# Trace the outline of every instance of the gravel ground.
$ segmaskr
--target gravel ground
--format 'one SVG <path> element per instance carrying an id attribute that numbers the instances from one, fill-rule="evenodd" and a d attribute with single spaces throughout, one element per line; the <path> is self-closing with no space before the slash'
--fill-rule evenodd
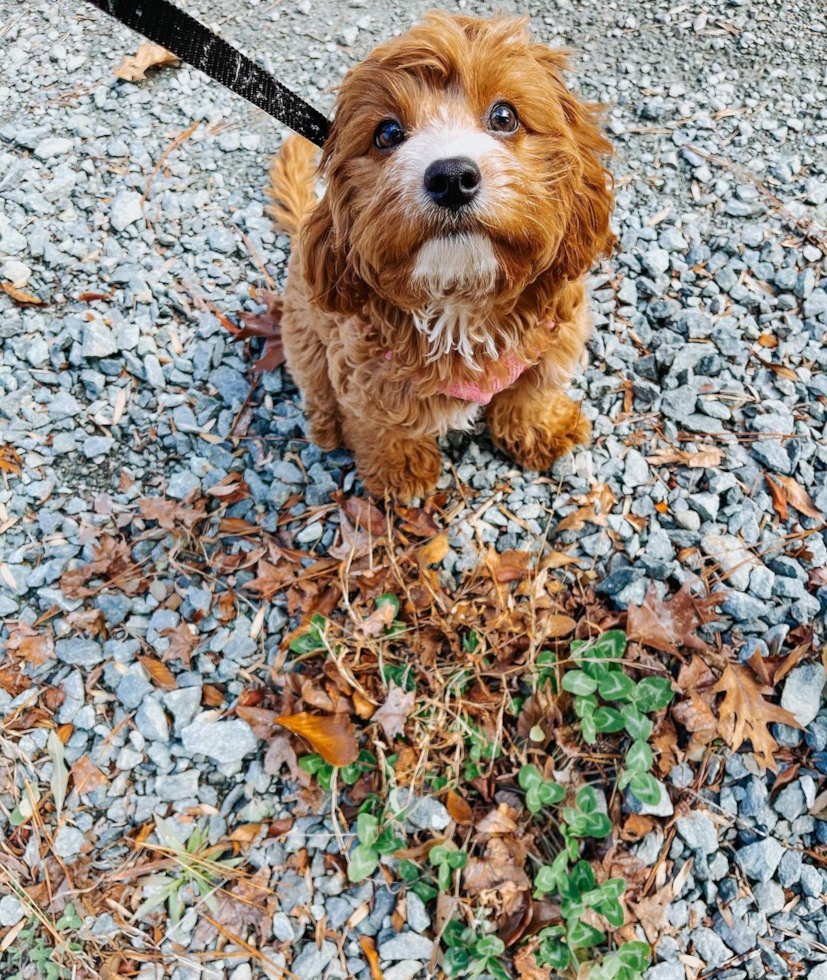
<path id="1" fill-rule="evenodd" d="M 503 550 L 539 546 L 546 535 L 618 607 L 641 602 L 650 582 L 664 595 L 694 576 L 727 593 L 721 630 L 747 656 L 780 652 L 790 629 L 823 637 L 827 607 L 827 553 L 821 515 L 827 513 L 827 25 L 822 3 L 692 1 L 680 5 L 560 0 L 552 10 L 526 9 L 541 39 L 577 50 L 577 83 L 585 95 L 609 104 L 608 123 L 616 148 L 618 254 L 594 275 L 596 329 L 586 370 L 575 382 L 595 429 L 595 443 L 544 476 L 522 472 L 493 449 L 485 433 L 446 439 L 443 484 L 452 518 L 444 576 L 456 579 L 476 562 L 480 541 Z M 136 37 L 81 2 L 0 2 L 0 279 L 46 301 L 37 307 L 0 295 L 0 441 L 18 450 L 24 471 L 0 484 L 0 617 L 31 622 L 49 609 L 75 609 L 56 584 L 64 570 L 92 557 L 91 544 L 140 497 L 161 492 L 180 500 L 242 472 L 252 494 L 229 512 L 289 533 L 296 547 L 324 556 L 338 532 L 331 493 L 355 488 L 347 453 L 322 453 L 309 443 L 297 391 L 281 369 L 264 376 L 251 396 L 248 359 L 224 326 L 223 315 L 261 311 L 250 290 L 283 282 L 288 244 L 264 216 L 266 155 L 277 149 L 283 131 L 268 118 L 186 67 L 163 69 L 138 85 L 115 79 L 111 69 L 138 46 Z M 827 774 L 827 713 L 820 709 L 824 670 L 799 666 L 786 680 L 786 705 L 809 729 L 780 731 L 781 745 L 810 747 L 812 766 L 773 798 L 751 756 L 729 758 L 720 792 L 708 793 L 707 812 L 679 819 L 669 854 L 678 866 L 693 856 L 692 874 L 668 914 L 675 935 L 661 940 L 649 980 L 681 980 L 703 967 L 725 980 L 750 976 L 827 978 L 824 874 L 801 850 L 827 844 L 827 825 L 809 815 L 820 774 Z M 202 660 L 165 701 L 179 758 L 192 759 L 205 737 L 216 740 L 215 754 L 186 769 L 170 758 L 168 721 L 135 657 L 139 641 L 70 639 L 68 628 L 45 682 L 65 692 L 60 721 L 76 726 L 66 754 L 69 765 L 103 739 L 85 679 L 104 659 L 115 658 L 95 679 L 106 701 L 138 714 L 137 730 L 111 738 L 112 761 L 123 776 L 101 824 L 82 812 L 56 842 L 65 860 L 148 819 L 159 802 L 182 812 L 194 797 L 215 810 L 214 832 L 241 794 L 254 809 L 269 787 L 248 726 L 222 731 L 198 721 Z M 371 0 L 204 1 L 185 5 L 323 109 L 346 68 L 384 37 L 400 32 L 429 5 L 416 0 L 402 11 Z M 323 856 L 329 837 L 319 817 L 302 817 L 287 852 L 309 846 L 313 874 L 283 883 L 282 913 L 302 904 L 340 927 L 362 899 L 325 879 Z M 163 651 L 161 631 L 180 622 L 157 593 L 101 602 L 108 623 Z M 277 915 L 273 952 L 302 980 L 336 974 L 335 948 Z M 380 891 L 365 934 L 378 935 L 386 980 L 410 980 L 430 954 L 414 930 L 384 941 L 386 908 Z M 222 638 L 228 681 L 249 656 L 249 620 Z M 605 522 L 557 533 L 559 520 L 596 498 L 611 506 Z M 268 610 L 266 652 L 274 652 L 290 618 L 277 599 Z M 247 980 L 251 967 L 230 959 L 202 975 Z M 358 945 L 350 943 L 348 971 L 366 970 Z M 0 902 L 0 926 L 15 923 L 11 897 Z M 0 688 L 0 713 L 11 714 L 21 703 Z M 221 776 L 242 787 L 227 808 Z M 195 582 L 186 596 L 190 611 L 206 598 Z M 655 837 L 639 846 L 654 863 L 660 843 Z M 462 2 L 466 12 L 491 14 L 493 6 Z M 45 746 L 45 730 L 33 735 L 32 749 Z M 177 980 L 196 975 L 181 962 Z"/>

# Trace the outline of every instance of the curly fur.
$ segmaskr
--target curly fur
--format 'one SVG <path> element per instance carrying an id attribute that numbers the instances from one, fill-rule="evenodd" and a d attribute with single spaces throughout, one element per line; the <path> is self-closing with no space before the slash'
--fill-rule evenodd
<path id="1" fill-rule="evenodd" d="M 611 148 L 599 128 L 599 107 L 579 101 L 565 86 L 566 54 L 530 41 L 523 19 L 479 19 L 433 12 L 409 32 L 380 46 L 345 75 L 319 168 L 328 185 L 320 202 L 312 194 L 311 150 L 305 140 L 288 139 L 270 172 L 274 214 L 297 238 L 289 268 L 282 328 L 289 369 L 304 393 L 314 441 L 326 450 L 345 443 L 354 453 L 360 475 L 371 493 L 391 492 L 404 500 L 429 492 L 438 477 L 441 463 L 434 436 L 470 418 L 469 405 L 440 392 L 447 381 L 498 375 L 506 357 L 517 356 L 532 365 L 513 386 L 494 396 L 485 414 L 496 442 L 527 468 L 542 470 L 590 435 L 588 423 L 562 389 L 578 364 L 590 329 L 583 278 L 598 256 L 609 253 L 615 241 L 609 223 L 613 202 L 610 177 L 603 163 Z M 422 191 L 422 160 L 442 144 L 475 152 L 483 178 L 474 204 L 455 213 L 430 205 Z M 509 137 L 486 133 L 486 113 L 497 100 L 514 105 L 521 127 Z M 387 117 L 401 121 L 408 140 L 389 153 L 373 147 L 373 131 Z"/>

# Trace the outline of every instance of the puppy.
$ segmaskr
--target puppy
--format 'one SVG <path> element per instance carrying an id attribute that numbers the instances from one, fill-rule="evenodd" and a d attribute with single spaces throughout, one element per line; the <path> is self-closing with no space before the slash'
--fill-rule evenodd
<path id="1" fill-rule="evenodd" d="M 470 426 L 481 409 L 496 443 L 526 468 L 540 472 L 590 436 L 590 425 L 564 390 L 581 356 L 590 328 L 583 278 L 598 256 L 608 254 L 615 240 L 609 222 L 613 201 L 610 176 L 603 163 L 611 148 L 599 128 L 598 107 L 580 102 L 564 85 L 565 54 L 530 41 L 523 19 L 486 20 L 434 12 L 409 32 L 378 47 L 344 77 L 319 169 L 327 188 L 318 203 L 314 193 L 314 147 L 298 137 L 290 138 L 272 164 L 269 192 L 275 202 L 270 211 L 283 229 L 295 236 L 284 301 L 282 332 L 289 370 L 303 392 L 313 440 L 326 451 L 344 444 L 353 452 L 362 482 L 374 494 L 390 493 L 403 501 L 429 493 L 441 472 L 437 435 Z"/>

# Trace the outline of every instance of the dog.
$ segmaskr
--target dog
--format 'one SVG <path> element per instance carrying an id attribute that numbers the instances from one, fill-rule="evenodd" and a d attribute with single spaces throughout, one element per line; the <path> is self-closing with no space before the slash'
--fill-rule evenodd
<path id="1" fill-rule="evenodd" d="M 481 409 L 496 444 L 527 469 L 541 472 L 590 436 L 590 424 L 564 390 L 581 358 L 591 327 L 583 278 L 598 257 L 609 254 L 616 240 L 609 223 L 613 204 L 611 176 L 605 165 L 612 148 L 600 128 L 600 107 L 580 101 L 563 82 L 568 54 L 531 41 L 524 18 L 483 19 L 433 12 L 406 33 L 381 45 L 345 74 L 318 170 L 327 187 L 317 201 L 315 147 L 299 137 L 290 137 L 272 163 L 268 192 L 274 203 L 268 210 L 282 229 L 294 237 L 281 326 L 288 368 L 304 395 L 311 437 L 322 450 L 349 447 L 366 490 L 407 502 L 433 490 L 442 468 L 437 436 L 470 426 Z"/>

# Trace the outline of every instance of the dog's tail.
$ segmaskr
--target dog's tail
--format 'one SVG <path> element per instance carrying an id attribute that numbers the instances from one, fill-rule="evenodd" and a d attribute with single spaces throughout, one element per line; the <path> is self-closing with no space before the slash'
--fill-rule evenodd
<path id="1" fill-rule="evenodd" d="M 314 186 L 314 176 L 316 168 L 316 147 L 303 137 L 292 135 L 286 139 L 277 155 L 272 158 L 267 193 L 274 203 L 265 210 L 274 220 L 280 230 L 291 236 L 296 233 L 303 219 L 315 206 L 317 202 Z"/>

